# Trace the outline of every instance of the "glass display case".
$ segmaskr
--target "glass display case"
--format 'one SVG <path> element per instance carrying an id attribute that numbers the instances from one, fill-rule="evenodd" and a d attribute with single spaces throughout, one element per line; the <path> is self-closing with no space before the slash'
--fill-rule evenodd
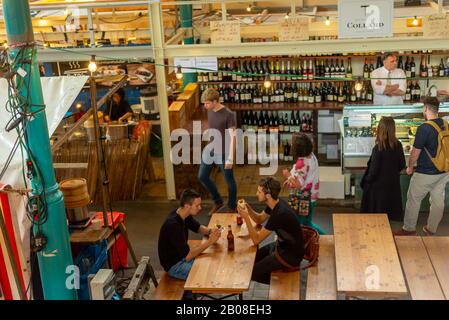
<path id="1" fill-rule="evenodd" d="M 390 116 L 394 118 L 396 125 L 396 135 L 403 145 L 405 155 L 407 159 L 414 141 L 414 137 L 418 126 L 425 122 L 422 111 L 423 103 L 418 103 L 411 105 L 345 105 L 343 111 L 343 117 L 341 122 L 342 138 L 342 163 L 343 171 L 348 171 L 366 168 L 367 163 L 375 143 L 375 136 L 378 124 L 382 116 Z M 440 116 L 448 118 L 449 112 L 449 103 L 442 103 L 440 106 Z"/>

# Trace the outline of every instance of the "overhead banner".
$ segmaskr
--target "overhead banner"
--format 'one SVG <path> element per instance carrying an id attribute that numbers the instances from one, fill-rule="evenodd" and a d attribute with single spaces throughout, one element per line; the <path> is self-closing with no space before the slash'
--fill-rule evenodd
<path id="1" fill-rule="evenodd" d="M 423 33 L 424 37 L 431 37 L 444 38 L 448 37 L 449 31 L 449 15 L 445 14 L 435 14 L 437 15 L 425 16 L 423 23 Z"/>
<path id="2" fill-rule="evenodd" d="M 286 21 L 281 24 L 279 31 L 279 41 L 292 41 L 309 40 L 309 18 L 305 17 L 297 17 L 293 18 L 290 18 Z"/>
<path id="3" fill-rule="evenodd" d="M 211 39 L 211 44 L 238 44 L 241 42 L 240 29 L 240 21 L 225 21 L 227 22 L 219 21 L 210 21 Z"/>
<path id="4" fill-rule="evenodd" d="M 363 0 L 339 0 L 338 5 L 338 21 L 339 29 L 338 34 L 339 38 L 358 38 L 381 37 L 391 37 L 393 34 L 393 18 L 394 0 L 371 0 L 367 1 Z"/>

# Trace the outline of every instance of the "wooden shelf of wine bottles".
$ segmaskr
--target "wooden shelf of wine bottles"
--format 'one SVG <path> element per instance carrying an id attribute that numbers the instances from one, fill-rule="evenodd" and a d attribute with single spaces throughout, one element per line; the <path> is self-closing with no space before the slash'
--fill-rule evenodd
<path id="1" fill-rule="evenodd" d="M 282 56 L 270 56 L 269 59 L 286 60 L 293 58 L 302 59 L 318 58 L 327 59 L 331 59 L 354 58 L 374 58 L 380 54 L 377 52 L 371 52 L 373 53 L 361 54 L 346 53 L 326 54 L 310 54 L 304 55 Z M 449 55 L 449 51 L 445 50 L 431 50 L 427 51 L 405 52 L 397 54 L 400 56 L 404 56 L 417 57 L 424 55 Z M 265 60 L 268 58 L 263 56 L 259 56 L 253 57 L 244 56 L 242 57 L 224 57 L 219 59 L 222 61 L 230 61 L 238 59 L 241 60 Z"/>
<path id="2" fill-rule="evenodd" d="M 343 106 L 351 103 L 325 102 L 318 103 L 298 102 L 291 103 L 283 102 L 278 103 L 267 103 L 263 104 L 245 103 L 226 103 L 225 105 L 229 108 L 234 111 L 245 111 L 274 110 L 274 111 L 281 110 L 296 110 L 310 111 L 321 110 L 335 110 L 339 111 L 343 110 Z M 368 102 L 364 101 L 359 101 L 361 102 L 356 104 L 368 104 Z M 369 104 L 372 104 L 370 101 Z"/>

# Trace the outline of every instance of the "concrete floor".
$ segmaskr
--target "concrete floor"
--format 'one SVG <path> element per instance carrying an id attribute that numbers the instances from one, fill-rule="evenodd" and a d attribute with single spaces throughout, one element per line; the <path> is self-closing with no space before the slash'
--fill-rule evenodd
<path id="1" fill-rule="evenodd" d="M 156 201 L 149 199 L 142 199 L 135 201 L 123 201 L 113 203 L 113 210 L 126 213 L 126 224 L 131 242 L 138 259 L 142 256 L 149 256 L 152 265 L 156 272 L 158 279 L 164 270 L 160 266 L 157 249 L 157 244 L 160 227 L 168 213 L 173 209 L 177 207 L 178 203 L 174 201 Z M 332 234 L 332 213 L 347 213 L 358 212 L 355 208 L 349 206 L 343 207 L 325 207 L 319 206 L 316 211 L 314 222 L 321 226 L 327 233 Z M 253 283 L 248 293 L 244 295 L 244 299 L 267 299 L 268 290 L 268 286 L 260 284 Z M 213 204 L 209 201 L 203 201 L 203 211 L 196 217 L 202 224 L 207 225 L 209 220 L 207 213 Z M 437 235 L 445 236 L 449 236 L 449 215 L 445 214 L 439 228 Z M 426 223 L 427 213 L 421 213 L 418 224 L 418 233 L 422 235 L 422 226 Z M 256 210 L 262 210 L 263 206 L 255 202 L 255 199 L 246 199 Z M 397 222 L 391 222 L 391 226 L 393 230 L 400 228 L 402 224 Z M 191 239 L 200 239 L 199 235 L 191 233 Z M 132 275 L 133 270 L 127 270 L 126 275 Z M 306 277 L 304 274 L 302 277 L 303 287 Z M 129 256 L 129 263 L 132 267 L 132 262 Z M 300 296 L 304 297 L 304 293 Z"/>

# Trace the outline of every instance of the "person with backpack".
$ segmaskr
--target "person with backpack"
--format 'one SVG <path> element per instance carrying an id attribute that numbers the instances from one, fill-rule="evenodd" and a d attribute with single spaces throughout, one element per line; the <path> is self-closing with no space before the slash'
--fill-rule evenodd
<path id="1" fill-rule="evenodd" d="M 434 97 L 427 97 L 424 101 L 423 112 L 426 122 L 418 127 L 409 159 L 409 163 L 407 169 L 407 174 L 412 176 L 407 196 L 407 201 L 405 211 L 404 224 L 401 230 L 394 232 L 395 235 L 416 235 L 416 228 L 421 202 L 428 193 L 430 193 L 430 211 L 427 223 L 423 228 L 424 235 L 432 235 L 436 233 L 439 224 L 443 216 L 445 196 L 445 189 L 446 185 L 449 181 L 449 126 L 447 121 L 438 117 L 439 105 L 438 99 Z"/>

